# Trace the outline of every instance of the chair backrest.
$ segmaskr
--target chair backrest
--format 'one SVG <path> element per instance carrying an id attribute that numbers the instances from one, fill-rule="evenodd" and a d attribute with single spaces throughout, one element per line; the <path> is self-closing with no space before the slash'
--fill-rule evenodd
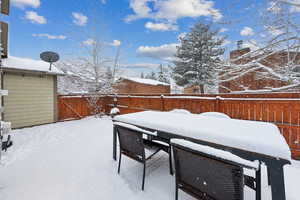
<path id="1" fill-rule="evenodd" d="M 142 159 L 145 158 L 145 150 L 143 140 L 143 134 L 137 131 L 127 128 L 119 126 L 117 126 L 116 125 L 119 138 L 120 147 L 121 151 L 125 153 L 129 156 L 133 156 L 133 158 L 138 158 Z"/>
<path id="2" fill-rule="evenodd" d="M 235 200 L 241 200 L 245 197 L 243 195 L 244 183 L 243 168 L 240 166 L 231 164 L 224 161 L 220 160 L 195 152 L 189 148 L 173 145 L 173 151 L 175 163 L 176 175 L 176 181 L 180 186 L 181 189 L 194 196 L 200 199 L 209 200 L 222 200 L 226 199 Z"/>

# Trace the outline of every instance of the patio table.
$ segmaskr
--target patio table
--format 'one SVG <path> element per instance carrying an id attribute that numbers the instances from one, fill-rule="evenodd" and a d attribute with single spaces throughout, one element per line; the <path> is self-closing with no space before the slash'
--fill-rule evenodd
<path id="1" fill-rule="evenodd" d="M 152 132 L 157 131 L 157 137 L 164 141 L 168 141 L 173 138 L 180 138 L 201 144 L 225 150 L 237 155 L 248 160 L 258 160 L 267 166 L 268 176 L 268 181 L 271 188 L 273 200 L 286 200 L 285 192 L 284 175 L 283 166 L 291 163 L 291 153 L 289 147 L 280 132 L 277 126 L 271 123 L 243 120 L 230 119 L 202 116 L 195 114 L 187 114 L 149 111 L 136 113 L 121 115 L 114 118 L 113 122 L 120 122 L 130 124 Z M 113 157 L 116 161 L 117 137 L 117 131 L 114 125 L 113 138 Z"/>

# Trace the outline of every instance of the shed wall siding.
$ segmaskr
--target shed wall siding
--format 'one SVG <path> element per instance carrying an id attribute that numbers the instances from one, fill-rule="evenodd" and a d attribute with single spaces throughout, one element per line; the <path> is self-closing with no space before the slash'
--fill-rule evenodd
<path id="1" fill-rule="evenodd" d="M 55 111 L 54 106 L 54 76 L 43 76 L 41 77 L 37 75 L 27 75 L 22 76 L 21 74 L 5 74 L 4 77 L 3 88 L 9 91 L 9 95 L 4 98 L 4 105 L 5 109 L 4 114 L 4 120 L 12 122 L 12 127 L 17 128 L 36 125 L 54 122 Z"/>

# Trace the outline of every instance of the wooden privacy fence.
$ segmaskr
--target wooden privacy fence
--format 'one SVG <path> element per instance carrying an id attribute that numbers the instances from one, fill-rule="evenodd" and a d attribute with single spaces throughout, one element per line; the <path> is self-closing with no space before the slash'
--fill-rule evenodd
<path id="1" fill-rule="evenodd" d="M 196 114 L 204 112 L 221 112 L 227 114 L 232 118 L 237 119 L 270 122 L 276 124 L 285 138 L 291 149 L 294 158 L 300 159 L 300 93 L 280 93 L 276 94 L 226 94 L 218 96 L 214 95 L 201 96 L 201 95 L 196 96 L 168 95 L 161 96 L 149 95 L 144 96 L 128 95 L 117 95 L 119 96 L 109 95 L 101 98 L 101 103 L 105 111 L 108 113 L 115 104 L 119 108 L 122 114 L 150 110 L 167 111 L 175 109 L 185 109 Z M 89 115 L 90 113 L 85 97 L 73 97 L 59 96 L 59 119 L 62 120 L 69 118 L 81 118 Z"/>
<path id="2" fill-rule="evenodd" d="M 58 96 L 58 120 L 61 121 L 80 119 L 92 115 L 92 108 L 90 105 L 88 100 L 89 96 L 84 96 L 80 95 L 74 96 L 75 95 L 70 96 L 66 95 L 62 96 Z M 104 96 L 100 96 L 98 102 L 99 106 L 104 106 L 105 102 L 104 101 L 108 98 Z"/>

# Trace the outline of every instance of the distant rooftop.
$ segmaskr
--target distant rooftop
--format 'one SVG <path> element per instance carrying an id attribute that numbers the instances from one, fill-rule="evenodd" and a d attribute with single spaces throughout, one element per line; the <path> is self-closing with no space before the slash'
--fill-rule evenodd
<path id="1" fill-rule="evenodd" d="M 40 72 L 44 72 L 50 74 L 64 74 L 61 70 L 57 69 L 53 64 L 50 72 L 49 68 L 50 64 L 40 60 L 35 60 L 27 58 L 23 58 L 11 56 L 7 57 L 9 58 L 2 59 L 2 66 L 3 68 L 12 69 L 22 70 Z"/>
<path id="2" fill-rule="evenodd" d="M 151 79 L 138 78 L 132 77 L 122 77 L 121 79 L 129 80 L 135 82 L 144 84 L 153 85 L 164 85 L 168 86 L 171 84 L 166 83 Z"/>

